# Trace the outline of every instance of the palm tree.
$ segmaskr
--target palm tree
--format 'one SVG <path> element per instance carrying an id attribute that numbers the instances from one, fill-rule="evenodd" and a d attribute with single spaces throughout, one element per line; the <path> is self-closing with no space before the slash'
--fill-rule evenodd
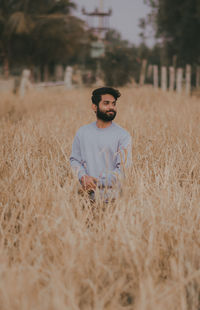
<path id="1" fill-rule="evenodd" d="M 12 47 L 15 47 L 15 43 L 21 40 L 20 44 L 21 52 L 23 59 L 26 59 L 26 54 L 34 60 L 41 63 L 47 63 L 58 58 L 62 60 L 67 59 L 66 55 L 71 55 L 76 47 L 83 33 L 83 25 L 80 20 L 70 15 L 71 9 L 75 8 L 75 4 L 69 0 L 16 0 L 0 0 L 0 45 L 1 55 L 3 59 L 5 77 L 7 77 L 9 73 L 9 65 L 13 57 Z M 25 42 L 26 46 L 27 47 L 23 48 L 23 43 Z"/>
<path id="2" fill-rule="evenodd" d="M 0 0 L 0 44 L 1 54 L 3 59 L 4 69 L 5 76 L 8 77 L 9 73 L 9 63 L 11 56 L 11 41 L 13 35 L 21 35 L 28 34 L 32 30 L 33 24 L 32 20 L 28 14 L 26 14 L 26 1 L 8 0 Z"/>
<path id="3" fill-rule="evenodd" d="M 75 17 L 70 15 L 70 9 L 75 7 L 74 3 L 64 0 L 54 1 L 45 14 L 37 15 L 37 22 L 34 29 L 32 33 L 34 56 L 34 63 L 36 63 L 43 67 L 51 63 L 65 63 L 69 62 L 70 58 L 78 52 L 76 51 L 80 51 L 81 42 L 84 37 L 84 27 L 83 22 L 79 19 Z"/>

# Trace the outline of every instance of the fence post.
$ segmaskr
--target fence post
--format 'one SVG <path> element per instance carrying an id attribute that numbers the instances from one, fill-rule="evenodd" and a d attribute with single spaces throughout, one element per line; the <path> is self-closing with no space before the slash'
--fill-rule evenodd
<path id="1" fill-rule="evenodd" d="M 30 89 L 31 88 L 31 84 L 30 79 L 31 71 L 27 69 L 24 69 L 22 73 L 22 76 L 19 89 L 19 93 L 21 98 L 23 98 L 25 94 L 26 89 Z"/>
<path id="2" fill-rule="evenodd" d="M 200 66 L 197 66 L 196 69 L 196 88 L 199 88 L 200 86 Z"/>
<path id="3" fill-rule="evenodd" d="M 77 85 L 78 87 L 82 87 L 83 85 L 82 78 L 82 74 L 80 69 L 76 71 Z"/>
<path id="4" fill-rule="evenodd" d="M 158 87 L 158 67 L 159 66 L 155 65 L 153 67 L 153 84 L 155 89 L 159 88 Z"/>
<path id="5" fill-rule="evenodd" d="M 166 91 L 167 89 L 167 68 L 163 66 L 161 69 L 161 87 L 163 91 Z"/>
<path id="6" fill-rule="evenodd" d="M 191 91 L 191 65 L 186 65 L 186 87 L 185 92 L 186 90 L 186 95 L 190 95 Z"/>
<path id="7" fill-rule="evenodd" d="M 183 74 L 183 70 L 182 68 L 178 68 L 177 70 L 176 81 L 176 90 L 178 94 L 179 92 L 179 95 L 182 91 Z"/>
<path id="8" fill-rule="evenodd" d="M 169 83 L 169 90 L 172 91 L 174 90 L 175 82 L 175 71 L 174 67 L 171 66 L 169 69 L 170 80 Z"/>
<path id="9" fill-rule="evenodd" d="M 147 60 L 145 59 L 142 60 L 142 65 L 141 69 L 140 78 L 139 85 L 142 86 L 144 85 L 145 81 L 146 72 Z"/>
<path id="10" fill-rule="evenodd" d="M 66 86 L 66 88 L 70 89 L 71 87 L 72 89 L 72 80 L 73 68 L 71 66 L 67 66 L 65 72 L 64 82 Z"/>

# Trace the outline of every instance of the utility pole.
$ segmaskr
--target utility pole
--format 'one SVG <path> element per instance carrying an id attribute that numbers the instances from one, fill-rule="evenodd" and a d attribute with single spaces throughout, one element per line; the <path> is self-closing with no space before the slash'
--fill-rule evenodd
<path id="1" fill-rule="evenodd" d="M 93 32 L 97 36 L 99 40 L 103 40 L 106 32 L 108 31 L 109 27 L 109 17 L 111 16 L 112 12 L 111 8 L 107 11 L 104 10 L 104 2 L 103 0 L 99 0 L 99 8 L 96 7 L 94 11 L 90 12 L 87 12 L 84 7 L 82 10 L 83 15 L 87 16 L 90 28 Z M 98 19 L 98 23 L 96 23 L 97 21 Z"/>
<path id="2" fill-rule="evenodd" d="M 109 30 L 109 19 L 112 13 L 112 10 L 110 9 L 106 11 L 104 9 L 104 2 L 103 0 L 99 0 L 99 5 L 98 9 L 97 6 L 94 11 L 90 12 L 87 12 L 83 7 L 82 12 L 87 18 L 88 23 L 90 28 L 95 36 L 96 36 L 97 40 L 92 42 L 91 47 L 91 57 L 95 59 L 96 59 L 97 68 L 96 71 L 96 81 L 98 85 L 102 79 L 102 75 L 100 61 L 101 63 L 101 59 L 105 54 L 105 45 L 104 40 L 106 32 Z"/>
<path id="3" fill-rule="evenodd" d="M 103 0 L 98 0 L 100 1 L 99 6 L 99 11 L 102 12 L 104 11 L 104 4 Z M 102 29 L 103 27 L 103 21 L 100 15 L 99 18 L 99 29 Z"/>

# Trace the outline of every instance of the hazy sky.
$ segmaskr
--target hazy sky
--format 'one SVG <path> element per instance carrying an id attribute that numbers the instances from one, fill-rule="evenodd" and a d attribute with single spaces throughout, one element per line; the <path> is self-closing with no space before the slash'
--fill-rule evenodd
<path id="1" fill-rule="evenodd" d="M 112 15 L 110 19 L 110 27 L 117 30 L 121 33 L 123 38 L 128 40 L 133 43 L 138 44 L 142 41 L 139 36 L 140 30 L 138 26 L 140 18 L 145 17 L 150 11 L 149 6 L 145 5 L 143 0 L 104 0 L 104 9 L 112 8 Z M 86 10 L 91 11 L 96 7 L 99 6 L 99 0 L 73 0 L 77 5 L 78 14 L 81 15 L 81 10 L 84 6 Z M 148 44 L 152 45 L 153 39 L 149 37 Z"/>

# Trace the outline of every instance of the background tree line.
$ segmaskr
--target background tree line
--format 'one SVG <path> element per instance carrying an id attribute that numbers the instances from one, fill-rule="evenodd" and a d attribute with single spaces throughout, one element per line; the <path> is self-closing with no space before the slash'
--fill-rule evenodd
<path id="1" fill-rule="evenodd" d="M 74 3 L 69 0 L 42 0 L 0 0 L 0 41 L 1 61 L 4 67 L 4 71 L 8 74 L 10 68 L 22 65 L 26 66 L 37 65 L 42 68 L 46 65 L 50 65 L 54 63 L 72 63 L 75 58 L 77 58 L 82 48 L 84 38 L 86 34 L 83 27 L 83 21 L 70 14 L 75 7 Z"/>
<path id="2" fill-rule="evenodd" d="M 49 70 L 53 70 L 55 64 L 70 65 L 76 65 L 85 70 L 91 70 L 95 74 L 99 62 L 91 57 L 91 42 L 97 39 L 86 26 L 84 21 L 74 16 L 73 11 L 76 7 L 72 0 L 0 0 L 0 60 L 5 76 L 8 76 L 10 69 L 13 73 L 17 68 L 21 68 L 25 66 L 31 67 L 35 66 L 39 67 L 43 77 L 46 66 Z M 184 65 L 188 63 L 195 65 L 200 63 L 200 40 L 198 40 L 198 34 L 200 30 L 200 2 L 196 0 L 144 0 L 152 9 L 150 15 L 140 21 L 142 43 L 138 46 L 125 41 L 118 32 L 112 29 L 106 34 L 105 41 L 106 48 L 105 55 L 100 61 L 101 67 L 103 71 L 106 83 L 110 85 L 121 86 L 131 81 L 131 79 L 138 81 L 139 77 L 142 59 L 146 58 L 150 64 L 167 65 Z M 151 48 L 145 44 L 145 28 L 150 25 L 154 28 L 157 43 Z"/>
<path id="3" fill-rule="evenodd" d="M 196 64 L 200 64 L 200 42 L 199 38 L 200 28 L 200 0 L 144 0 L 151 8 L 151 13 L 147 18 L 142 20 L 143 28 L 150 24 L 154 29 L 156 39 L 160 40 L 160 45 L 162 49 L 162 63 L 166 65 L 172 65 L 174 60 L 178 66 L 183 66 L 187 64 L 195 65 Z"/>

